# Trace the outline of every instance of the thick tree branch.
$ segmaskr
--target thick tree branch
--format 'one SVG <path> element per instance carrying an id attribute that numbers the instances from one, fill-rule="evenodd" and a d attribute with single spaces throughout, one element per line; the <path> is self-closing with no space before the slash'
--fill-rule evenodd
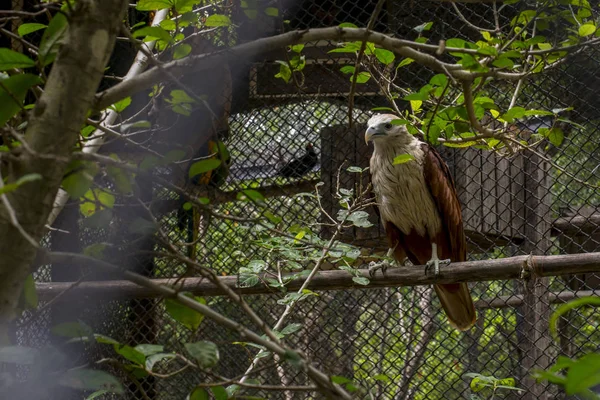
<path id="1" fill-rule="evenodd" d="M 200 313 L 227 328 L 239 332 L 242 337 L 252 342 L 263 346 L 270 351 L 285 359 L 293 350 L 274 340 L 268 340 L 250 330 L 241 324 L 222 315 L 215 311 L 210 307 L 197 301 L 183 294 L 180 289 L 178 290 L 162 285 L 157 284 L 147 277 L 128 271 L 124 271 L 109 263 L 80 254 L 55 252 L 51 253 L 40 253 L 40 257 L 44 262 L 72 264 L 79 262 L 95 268 L 113 273 L 118 273 L 128 280 L 162 297 L 174 298 L 182 304 Z M 319 390 L 329 398 L 349 400 L 353 398 L 339 386 L 331 381 L 328 376 L 297 355 L 298 359 L 313 382 L 318 386 Z"/>
<path id="2" fill-rule="evenodd" d="M 155 68 L 127 81 L 122 82 L 98 94 L 94 109 L 102 110 L 123 98 L 150 87 L 155 84 L 168 78 L 163 71 L 167 71 L 176 76 L 218 68 L 228 62 L 240 63 L 251 59 L 257 55 L 267 53 L 290 45 L 322 40 L 361 41 L 366 40 L 405 57 L 413 59 L 420 64 L 440 73 L 447 73 L 457 80 L 472 80 L 480 76 L 489 76 L 507 80 L 517 80 L 523 78 L 526 74 L 505 72 L 501 70 L 493 68 L 486 72 L 472 72 L 464 70 L 460 65 L 444 63 L 424 51 L 434 53 L 439 50 L 439 46 L 425 45 L 406 40 L 398 39 L 381 33 L 369 31 L 361 28 L 349 28 L 332 27 L 304 30 L 299 30 L 253 41 L 218 52 L 189 57 L 164 64 L 161 69 Z M 198 74 L 198 78 L 211 79 L 210 74 Z M 459 49 L 447 48 L 446 51 L 465 52 L 465 49 Z"/>
<path id="3" fill-rule="evenodd" d="M 499 259 L 453 263 L 441 270 L 438 278 L 426 274 L 422 266 L 395 268 L 388 268 L 384 276 L 378 273 L 367 285 L 358 285 L 352 281 L 353 276 L 344 270 L 321 271 L 316 274 L 307 288 L 311 290 L 341 290 L 353 288 L 368 289 L 387 287 L 413 286 L 440 283 L 469 282 L 515 279 L 525 278 L 531 274 L 538 276 L 555 276 L 564 274 L 586 273 L 600 271 L 600 252 L 571 255 L 547 256 L 521 256 Z M 68 296 L 101 296 L 118 294 L 121 298 L 147 298 L 160 296 L 163 294 L 153 289 L 157 285 L 172 285 L 176 283 L 179 290 L 192 292 L 197 295 L 208 296 L 223 296 L 225 292 L 205 278 L 184 278 L 182 279 L 154 279 L 152 287 L 141 287 L 132 282 L 122 281 L 83 282 L 72 288 L 72 283 L 41 283 L 37 285 L 40 298 L 49 299 L 70 288 Z M 237 276 L 218 277 L 220 282 L 234 290 L 239 294 L 257 294 L 278 293 L 278 290 L 261 283 L 249 288 L 240 288 Z M 291 280 L 287 286 L 288 291 L 297 290 L 303 285 L 305 278 Z M 369 278 L 368 270 L 361 270 L 362 276 Z"/>
<path id="4" fill-rule="evenodd" d="M 26 277 L 30 272 L 30 266 L 35 256 L 36 248 L 18 230 L 13 224 L 9 214 L 14 213 L 25 232 L 38 242 L 43 235 L 47 219 L 67 166 L 68 158 L 78 139 L 80 129 L 90 108 L 112 50 L 127 4 L 125 0 L 80 0 L 69 14 L 69 26 L 64 42 L 52 68 L 43 92 L 30 116 L 25 137 L 31 152 L 22 152 L 16 160 L 11 160 L 7 180 L 10 184 L 22 177 L 34 174 L 40 174 L 42 179 L 22 185 L 16 190 L 7 194 L 6 198 L 13 208 L 11 213 L 5 205 L 0 205 L 0 295 L 0 337 L 6 337 L 7 323 L 11 321 Z M 44 157 L 36 156 L 43 153 Z"/>

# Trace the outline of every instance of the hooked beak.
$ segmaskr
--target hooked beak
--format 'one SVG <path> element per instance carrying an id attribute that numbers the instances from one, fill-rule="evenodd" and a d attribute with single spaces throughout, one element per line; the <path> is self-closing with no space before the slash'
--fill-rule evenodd
<path id="1" fill-rule="evenodd" d="M 373 127 L 368 127 L 365 134 L 365 141 L 367 145 L 371 141 L 376 137 L 382 137 L 387 136 L 387 133 L 378 130 L 377 128 Z"/>

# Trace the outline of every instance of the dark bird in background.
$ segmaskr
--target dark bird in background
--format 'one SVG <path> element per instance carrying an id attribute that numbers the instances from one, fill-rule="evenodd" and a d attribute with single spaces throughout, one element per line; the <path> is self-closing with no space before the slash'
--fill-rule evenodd
<path id="1" fill-rule="evenodd" d="M 428 144 L 411 135 L 403 125 L 395 125 L 390 122 L 399 118 L 388 113 L 372 117 L 368 122 L 368 127 L 365 134 L 365 141 L 374 143 L 374 151 L 370 161 L 370 171 L 379 214 L 388 238 L 390 251 L 398 262 L 403 262 L 407 257 L 413 264 L 433 267 L 436 275 L 439 273 L 439 265 L 443 263 L 466 261 L 467 250 L 460 205 L 452 177 L 447 166 L 435 149 Z M 433 285 L 451 325 L 461 331 L 469 329 L 476 322 L 476 311 L 466 283 Z M 394 158 L 405 153 L 412 157 L 409 161 L 394 165 Z"/>
<path id="2" fill-rule="evenodd" d="M 288 178 L 299 178 L 305 175 L 311 171 L 317 164 L 319 160 L 318 156 L 313 147 L 312 143 L 307 143 L 305 147 L 306 153 L 302 156 L 296 159 L 292 160 L 281 167 L 278 171 L 278 175 Z"/>

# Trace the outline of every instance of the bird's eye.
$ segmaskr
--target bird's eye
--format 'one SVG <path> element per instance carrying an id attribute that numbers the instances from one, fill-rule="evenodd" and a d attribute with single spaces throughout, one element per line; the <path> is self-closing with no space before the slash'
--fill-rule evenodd
<path id="1" fill-rule="evenodd" d="M 388 130 L 392 129 L 393 125 L 390 123 L 386 123 L 388 124 L 384 124 L 386 125 L 384 126 L 386 130 Z"/>

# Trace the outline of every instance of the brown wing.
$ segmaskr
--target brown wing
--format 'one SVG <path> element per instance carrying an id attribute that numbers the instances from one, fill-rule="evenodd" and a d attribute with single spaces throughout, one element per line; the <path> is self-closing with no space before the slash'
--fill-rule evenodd
<path id="1" fill-rule="evenodd" d="M 453 261 L 465 261 L 467 250 L 460 204 L 455 187 L 454 182 L 447 165 L 436 150 L 428 144 L 423 143 L 422 148 L 425 154 L 424 161 L 424 170 L 425 180 L 439 212 L 442 222 L 450 247 L 450 259 Z M 448 256 L 441 255 L 443 258 Z M 444 249 L 441 250 L 445 253 Z"/>

